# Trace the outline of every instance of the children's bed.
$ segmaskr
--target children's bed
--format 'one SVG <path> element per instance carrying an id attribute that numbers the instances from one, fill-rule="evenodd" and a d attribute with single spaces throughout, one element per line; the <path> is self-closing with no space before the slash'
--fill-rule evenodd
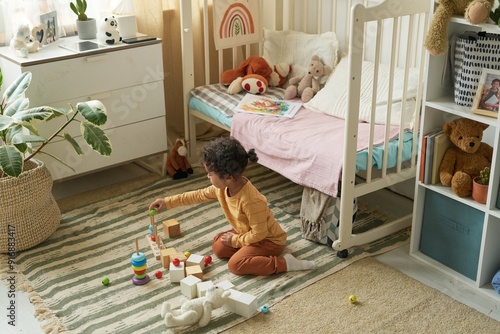
<path id="1" fill-rule="evenodd" d="M 419 116 L 421 103 L 424 60 L 422 42 L 431 6 L 430 1 L 399 0 L 373 1 L 339 0 L 246 0 L 239 3 L 259 2 L 262 33 L 258 43 L 246 44 L 236 41 L 216 51 L 213 45 L 213 7 L 220 5 L 206 1 L 181 1 L 181 37 L 183 65 L 183 87 L 185 103 L 185 131 L 192 148 L 196 147 L 197 124 L 206 122 L 228 131 L 246 147 L 256 149 L 261 164 L 304 186 L 304 192 L 301 213 L 303 221 L 311 220 L 311 226 L 321 226 L 326 218 L 334 229 L 315 231 L 319 242 L 328 239 L 339 256 L 346 257 L 348 248 L 378 239 L 411 225 L 411 214 L 362 233 L 353 233 L 353 214 L 356 210 L 356 198 L 402 182 L 415 177 Z M 309 102 L 305 103 L 293 118 L 266 116 L 233 112 L 245 92 L 229 96 L 226 86 L 217 83 L 223 70 L 237 67 L 249 55 L 264 56 L 271 64 L 288 63 L 293 67 L 289 77 L 302 75 L 306 71 L 304 67 L 313 54 L 317 54 L 334 72 L 323 79 L 323 87 Z M 270 87 L 265 94 L 275 98 L 283 98 L 284 88 Z M 235 15 L 236 20 L 246 21 Z M 332 214 L 335 209 L 340 213 Z"/>

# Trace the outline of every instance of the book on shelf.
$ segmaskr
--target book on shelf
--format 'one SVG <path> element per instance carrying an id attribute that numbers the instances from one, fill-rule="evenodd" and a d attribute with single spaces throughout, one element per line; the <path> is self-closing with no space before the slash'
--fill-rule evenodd
<path id="1" fill-rule="evenodd" d="M 439 170 L 441 162 L 447 150 L 451 145 L 451 141 L 450 141 L 448 136 L 444 133 L 440 133 L 435 136 L 434 141 L 433 161 L 432 165 L 432 169 L 431 184 L 436 184 L 440 183 L 440 179 Z"/>
<path id="2" fill-rule="evenodd" d="M 242 99 L 236 107 L 235 112 L 240 112 L 273 116 L 293 118 L 302 105 L 302 103 L 293 101 L 275 99 L 258 95 L 251 94 L 247 93 Z"/>
<path id="3" fill-rule="evenodd" d="M 419 177 L 419 182 L 426 184 L 431 184 L 432 168 L 433 159 L 434 143 L 434 138 L 437 134 L 442 133 L 442 129 L 440 128 L 432 131 L 425 135 L 422 140 L 421 155 Z"/>

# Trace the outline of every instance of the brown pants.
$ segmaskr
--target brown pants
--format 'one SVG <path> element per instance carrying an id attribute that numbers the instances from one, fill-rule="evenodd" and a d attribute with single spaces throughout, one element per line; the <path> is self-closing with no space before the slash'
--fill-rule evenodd
<path id="1" fill-rule="evenodd" d="M 286 272 L 287 268 L 285 259 L 278 256 L 285 250 L 285 245 L 277 245 L 267 239 L 238 249 L 226 246 L 219 239 L 225 232 L 215 235 L 212 246 L 214 255 L 221 259 L 229 259 L 228 263 L 228 267 L 231 272 L 238 275 L 251 275 L 266 276 L 277 273 Z M 233 229 L 230 232 L 236 233 Z"/>

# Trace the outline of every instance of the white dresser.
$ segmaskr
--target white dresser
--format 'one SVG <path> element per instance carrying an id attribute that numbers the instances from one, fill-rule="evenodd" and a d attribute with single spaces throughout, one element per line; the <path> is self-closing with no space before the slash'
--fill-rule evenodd
<path id="1" fill-rule="evenodd" d="M 63 160 L 75 169 L 75 172 L 50 157 L 43 155 L 36 156 L 45 162 L 54 180 L 60 180 L 167 151 L 167 138 L 164 95 L 162 49 L 160 40 L 139 43 L 131 45 L 123 44 L 102 47 L 96 50 L 81 52 L 71 51 L 60 46 L 79 42 L 76 36 L 59 40 L 53 45 L 45 46 L 36 53 L 29 54 L 28 58 L 17 58 L 9 47 L 0 47 L 0 65 L 3 75 L 3 90 L 23 72 L 31 71 L 33 75 L 31 84 L 26 94 L 30 101 L 30 107 L 45 105 L 66 108 L 71 104 L 93 100 L 100 100 L 106 107 L 108 114 L 108 121 L 103 127 L 110 139 L 113 151 L 110 157 L 104 157 L 94 152 L 85 144 L 81 145 L 86 154 L 78 156 L 67 142 L 55 139 L 43 150 Z M 53 133 L 65 120 L 61 119 L 37 126 L 43 136 Z M 74 136 L 77 142 L 83 142 L 76 121 L 65 130 Z"/>

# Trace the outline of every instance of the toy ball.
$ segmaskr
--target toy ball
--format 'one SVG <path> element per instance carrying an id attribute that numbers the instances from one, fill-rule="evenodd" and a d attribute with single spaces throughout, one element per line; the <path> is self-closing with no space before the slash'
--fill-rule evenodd
<path id="1" fill-rule="evenodd" d="M 190 258 L 188 257 L 192 254 L 188 251 L 185 251 L 184 254 L 186 258 Z"/>
<path id="2" fill-rule="evenodd" d="M 349 301 L 351 304 L 355 304 L 357 301 L 357 299 L 355 295 L 350 295 L 349 297 Z"/>
<path id="3" fill-rule="evenodd" d="M 172 262 L 176 267 L 180 265 L 180 260 L 178 258 L 174 258 Z"/>
<path id="4" fill-rule="evenodd" d="M 110 279 L 108 277 L 104 277 L 101 282 L 102 282 L 102 284 L 106 286 L 110 283 Z"/>
<path id="5" fill-rule="evenodd" d="M 263 306 L 261 306 L 260 311 L 265 314 L 267 314 L 269 311 L 269 307 L 265 305 Z"/>
<path id="6" fill-rule="evenodd" d="M 159 279 L 162 278 L 163 274 L 162 275 L 162 271 L 159 270 L 155 272 L 156 279 L 157 278 Z"/>
<path id="7" fill-rule="evenodd" d="M 209 266 L 207 265 L 210 264 L 212 261 L 212 257 L 209 255 L 208 255 L 204 258 L 204 262 L 205 266 Z"/>
<path id="8" fill-rule="evenodd" d="M 151 239 L 154 243 L 156 240 L 156 239 L 155 235 L 151 235 Z"/>
<path id="9" fill-rule="evenodd" d="M 151 216 L 157 215 L 156 214 L 157 212 L 155 208 L 154 208 L 150 210 L 149 213 Z"/>

